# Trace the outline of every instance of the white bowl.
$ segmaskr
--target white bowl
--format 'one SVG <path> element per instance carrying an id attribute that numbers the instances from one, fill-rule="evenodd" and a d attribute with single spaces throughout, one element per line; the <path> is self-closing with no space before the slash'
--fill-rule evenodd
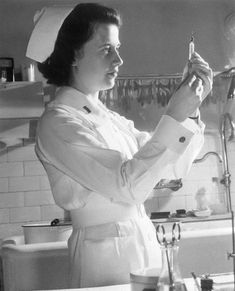
<path id="1" fill-rule="evenodd" d="M 49 222 L 41 222 L 37 223 L 29 223 L 22 226 L 24 232 L 25 244 L 41 243 L 48 242 L 63 241 L 67 241 L 70 236 L 72 232 L 72 228 L 71 223 L 65 223 L 51 226 Z"/>

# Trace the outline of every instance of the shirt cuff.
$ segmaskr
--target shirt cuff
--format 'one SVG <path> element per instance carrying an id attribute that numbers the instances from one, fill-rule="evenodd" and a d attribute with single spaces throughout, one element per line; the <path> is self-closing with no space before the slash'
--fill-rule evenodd
<path id="1" fill-rule="evenodd" d="M 187 122 L 185 121 L 182 123 L 177 122 L 176 120 L 171 117 L 167 115 L 163 115 L 160 121 L 153 134 L 152 139 L 153 143 L 155 141 L 165 145 L 166 147 L 175 152 L 179 154 L 183 153 L 187 147 L 195 133 L 201 131 L 194 121 L 190 120 Z"/>
<path id="2" fill-rule="evenodd" d="M 197 123 L 192 119 L 188 118 L 185 121 L 181 122 L 182 125 L 189 130 L 196 134 L 201 133 L 203 132 L 205 127 L 204 123 L 200 120 L 200 116 Z"/>

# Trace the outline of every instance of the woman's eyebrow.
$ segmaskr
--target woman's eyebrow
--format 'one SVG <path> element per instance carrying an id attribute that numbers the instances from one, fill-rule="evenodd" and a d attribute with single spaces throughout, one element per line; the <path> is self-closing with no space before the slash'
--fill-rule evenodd
<path id="1" fill-rule="evenodd" d="M 107 46 L 111 46 L 120 47 L 121 45 L 121 43 L 120 42 L 115 45 L 111 44 L 113 43 L 108 42 L 106 43 L 104 43 L 99 46 L 99 48 L 102 48 Z"/>

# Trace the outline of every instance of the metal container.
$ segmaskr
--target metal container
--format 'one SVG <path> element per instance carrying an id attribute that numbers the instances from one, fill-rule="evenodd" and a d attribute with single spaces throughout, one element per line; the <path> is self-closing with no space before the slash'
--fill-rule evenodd
<path id="1" fill-rule="evenodd" d="M 144 269 L 133 272 L 130 273 L 130 279 L 131 287 L 131 291 L 138 291 L 151 290 L 155 291 L 157 285 L 160 272 L 160 269 L 156 268 L 151 268 L 153 269 Z"/>
<path id="2" fill-rule="evenodd" d="M 52 226 L 50 222 L 41 222 L 37 223 L 29 223 L 22 226 L 23 228 L 24 236 L 25 240 L 25 244 L 42 243 L 48 242 L 63 241 L 67 241 L 72 232 L 72 227 L 71 222 L 62 223 L 54 225 L 53 224 Z"/>

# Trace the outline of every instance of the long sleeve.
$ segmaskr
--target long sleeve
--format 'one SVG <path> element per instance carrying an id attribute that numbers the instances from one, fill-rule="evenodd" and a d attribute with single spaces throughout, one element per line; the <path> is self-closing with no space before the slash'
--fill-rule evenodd
<path id="1" fill-rule="evenodd" d="M 181 125 L 182 126 L 190 131 L 194 133 L 193 136 L 187 138 L 191 141 L 187 143 L 187 147 L 184 152 L 180 154 L 176 162 L 170 163 L 168 167 L 165 167 L 165 175 L 163 168 L 161 172 L 162 178 L 171 179 L 175 179 L 184 178 L 188 173 L 194 160 L 199 153 L 204 143 L 204 136 L 203 134 L 205 126 L 203 122 L 199 119 L 197 124 L 193 121 L 187 118 L 178 128 L 182 129 Z M 160 125 L 155 132 L 155 134 L 160 142 L 164 142 L 167 147 L 171 147 L 171 150 L 177 151 L 177 146 L 180 145 L 178 142 L 172 144 L 172 140 L 180 139 L 180 135 L 184 140 L 184 131 L 176 132 L 177 128 L 176 126 L 177 122 L 168 116 L 163 116 Z M 120 119 L 122 123 L 126 125 L 134 135 L 137 141 L 140 149 L 152 136 L 149 132 L 141 131 L 137 130 L 134 126 L 133 121 L 125 119 L 125 118 L 115 113 Z M 159 132 L 159 127 L 163 128 Z M 162 127 L 162 123 L 165 125 Z M 146 149 L 149 151 L 149 148 Z"/>
<path id="2" fill-rule="evenodd" d="M 162 118 L 151 138 L 147 137 L 148 141 L 141 147 L 137 151 L 131 159 L 126 159 L 124 155 L 119 151 L 107 148 L 105 142 L 94 129 L 82 118 L 77 117 L 75 118 L 64 109 L 48 111 L 41 120 L 38 130 L 38 137 L 36 147 L 37 154 L 42 161 L 51 165 L 84 187 L 85 189 L 96 192 L 113 201 L 132 203 L 140 203 L 144 201 L 152 190 L 155 185 L 169 170 L 174 171 L 178 168 L 174 166 L 183 154 L 190 152 L 190 144 L 193 139 L 197 140 L 201 140 L 201 131 L 198 126 L 195 133 L 166 115 Z M 188 169 L 191 165 L 186 161 L 187 164 L 185 168 Z M 77 199 L 79 199 L 79 193 L 77 193 Z"/>

